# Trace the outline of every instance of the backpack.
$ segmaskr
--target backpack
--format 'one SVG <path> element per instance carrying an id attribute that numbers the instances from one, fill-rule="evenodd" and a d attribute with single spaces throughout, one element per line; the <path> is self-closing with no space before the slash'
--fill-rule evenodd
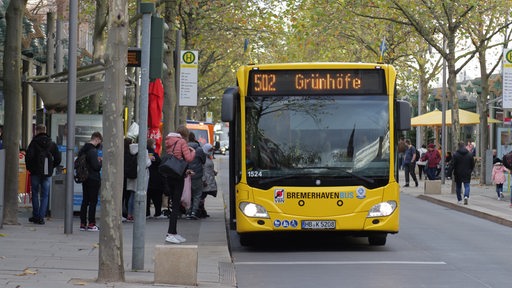
<path id="1" fill-rule="evenodd" d="M 512 151 L 503 156 L 502 161 L 503 165 L 508 169 L 512 169 Z"/>
<path id="2" fill-rule="evenodd" d="M 137 177 L 137 154 L 133 155 L 127 152 L 124 156 L 124 177 L 131 179 L 136 179 Z"/>
<path id="3" fill-rule="evenodd" d="M 88 169 L 87 162 L 86 153 L 83 153 L 83 154 L 77 157 L 74 162 L 74 179 L 76 183 L 83 183 L 88 177 Z"/>
<path id="4" fill-rule="evenodd" d="M 52 153 L 48 150 L 42 150 L 39 155 L 40 159 L 39 160 L 41 164 L 41 167 L 43 167 L 43 175 L 46 176 L 52 176 L 53 172 L 53 165 L 54 159 Z"/>
<path id="5" fill-rule="evenodd" d="M 418 149 L 416 149 L 415 152 L 416 153 L 415 162 L 420 160 L 420 153 Z"/>

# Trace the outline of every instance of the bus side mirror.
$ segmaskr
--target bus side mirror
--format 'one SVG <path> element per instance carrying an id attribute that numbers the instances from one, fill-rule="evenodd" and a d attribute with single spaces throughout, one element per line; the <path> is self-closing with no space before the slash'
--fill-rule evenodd
<path id="1" fill-rule="evenodd" d="M 225 90 L 222 99 L 221 116 L 221 120 L 224 122 L 230 122 L 234 120 L 236 97 L 238 94 L 238 87 L 230 87 Z"/>
<path id="2" fill-rule="evenodd" d="M 411 128 L 411 107 L 409 103 L 405 101 L 399 100 L 397 100 L 396 103 L 395 108 L 396 106 L 395 113 L 395 125 L 396 125 L 395 129 L 398 131 L 403 131 L 412 129 Z"/>

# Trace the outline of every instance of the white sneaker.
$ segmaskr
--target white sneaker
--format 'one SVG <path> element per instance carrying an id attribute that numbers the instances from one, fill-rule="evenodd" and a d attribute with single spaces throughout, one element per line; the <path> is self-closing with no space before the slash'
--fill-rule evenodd
<path id="1" fill-rule="evenodd" d="M 97 232 L 99 231 L 99 227 L 98 227 L 95 225 L 90 225 L 88 226 L 87 227 L 87 231 L 93 232 Z"/>
<path id="2" fill-rule="evenodd" d="M 162 214 L 158 216 L 154 216 L 153 219 L 168 219 L 168 217 Z"/>
<path id="3" fill-rule="evenodd" d="M 166 242 L 171 242 L 169 243 L 178 244 L 182 242 L 176 237 L 178 235 L 176 234 L 168 234 L 166 238 L 165 239 Z"/>
<path id="4" fill-rule="evenodd" d="M 178 234 L 174 235 L 181 243 L 186 242 L 186 238 L 185 238 L 182 236 Z"/>

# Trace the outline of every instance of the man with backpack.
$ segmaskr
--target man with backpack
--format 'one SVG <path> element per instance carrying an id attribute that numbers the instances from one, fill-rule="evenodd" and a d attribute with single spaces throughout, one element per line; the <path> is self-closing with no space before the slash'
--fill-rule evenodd
<path id="1" fill-rule="evenodd" d="M 26 166 L 30 173 L 31 188 L 32 194 L 32 205 L 33 211 L 29 221 L 41 225 L 45 224 L 44 218 L 45 218 L 47 212 L 49 195 L 50 181 L 54 168 L 60 164 L 61 160 L 61 155 L 56 144 L 46 133 L 46 125 L 40 124 L 36 126 L 35 135 L 28 147 L 25 160 L 26 160 Z"/>
<path id="2" fill-rule="evenodd" d="M 415 167 L 417 159 L 416 157 L 417 157 L 416 149 L 411 143 L 410 139 L 406 139 L 405 141 L 407 148 L 405 152 L 404 161 L 405 183 L 404 187 L 409 187 L 409 174 L 415 182 L 415 186 L 418 187 L 418 181 L 416 177 L 415 171 Z"/>
<path id="3" fill-rule="evenodd" d="M 91 136 L 90 141 L 81 148 L 78 154 L 79 159 L 82 155 L 86 155 L 86 160 L 88 172 L 86 180 L 82 182 L 83 194 L 80 212 L 80 231 L 89 231 L 96 232 L 100 230 L 96 225 L 96 209 L 101 181 L 100 171 L 102 167 L 102 157 L 99 157 L 98 152 L 103 139 L 100 132 L 94 132 Z"/>

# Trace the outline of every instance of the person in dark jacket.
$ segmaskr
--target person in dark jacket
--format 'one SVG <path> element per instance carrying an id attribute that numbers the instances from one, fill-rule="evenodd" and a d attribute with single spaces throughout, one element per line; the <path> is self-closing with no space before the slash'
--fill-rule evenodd
<path id="1" fill-rule="evenodd" d="M 78 154 L 78 158 L 83 154 L 87 154 L 86 159 L 88 170 L 88 178 L 82 183 L 83 193 L 83 197 L 80 212 L 80 231 L 89 231 L 96 232 L 100 230 L 96 224 L 96 209 L 101 182 L 101 176 L 100 171 L 102 167 L 102 157 L 99 157 L 98 151 L 101 145 L 103 139 L 100 132 L 94 132 L 91 136 L 91 140 L 81 148 Z"/>
<path id="2" fill-rule="evenodd" d="M 208 195 L 212 195 L 213 197 L 217 197 L 217 185 L 215 177 L 217 175 L 217 171 L 215 169 L 213 159 L 214 149 L 211 144 L 207 143 L 203 145 L 203 150 L 206 155 L 206 161 L 204 166 L 203 177 L 202 179 L 203 183 L 203 190 L 201 197 L 201 201 L 199 205 L 198 214 L 197 216 L 200 218 L 205 218 L 209 216 L 205 208 L 205 200 Z"/>
<path id="3" fill-rule="evenodd" d="M 150 205 L 153 201 L 154 209 L 154 218 L 168 218 L 162 215 L 162 200 L 163 194 L 165 187 L 165 181 L 164 177 L 158 170 L 161 160 L 159 154 L 155 151 L 156 147 L 156 143 L 155 139 L 149 138 L 147 141 L 147 148 L 151 162 L 151 166 L 149 168 L 149 181 L 147 195 L 147 205 L 146 216 L 149 217 L 150 215 Z"/>
<path id="4" fill-rule="evenodd" d="M 410 139 L 406 139 L 405 142 L 407 148 L 405 152 L 404 161 L 403 163 L 405 176 L 405 185 L 402 187 L 409 187 L 409 174 L 415 182 L 415 186 L 418 187 L 418 181 L 416 177 L 415 171 L 416 161 L 416 149 L 411 143 Z"/>
<path id="5" fill-rule="evenodd" d="M 456 194 L 459 205 L 462 200 L 462 184 L 464 184 L 464 205 L 467 205 L 470 194 L 470 185 L 471 175 L 475 165 L 473 154 L 468 151 L 464 142 L 459 142 L 458 146 L 458 150 L 454 154 L 452 159 L 453 171 L 453 175 L 456 187 Z"/>
<path id="6" fill-rule="evenodd" d="M 50 179 L 53 173 L 54 168 L 60 164 L 61 160 L 61 155 L 56 144 L 46 133 L 46 125 L 40 124 L 36 126 L 35 135 L 28 147 L 25 160 L 26 160 L 26 166 L 30 173 L 31 188 L 32 194 L 32 205 L 33 211 L 29 221 L 38 224 L 45 224 L 44 218 L 45 218 L 47 211 L 50 186 Z"/>
<path id="7" fill-rule="evenodd" d="M 191 206 L 186 216 L 187 219 L 197 220 L 199 219 L 198 214 L 199 205 L 201 201 L 201 197 L 203 188 L 203 184 L 202 180 L 203 174 L 203 166 L 206 160 L 206 155 L 203 150 L 198 141 L 197 141 L 193 132 L 190 132 L 188 146 L 195 150 L 195 156 L 192 162 L 189 163 L 188 169 L 194 171 L 191 175 Z"/>

